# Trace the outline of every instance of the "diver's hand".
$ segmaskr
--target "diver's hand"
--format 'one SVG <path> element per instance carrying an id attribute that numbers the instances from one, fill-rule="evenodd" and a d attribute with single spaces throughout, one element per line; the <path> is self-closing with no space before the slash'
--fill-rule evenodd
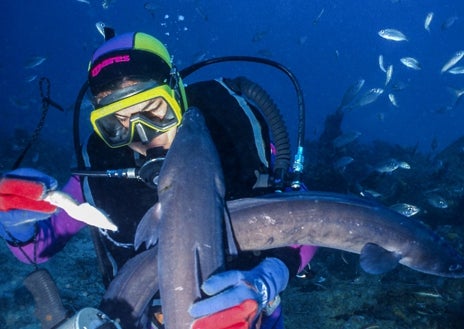
<path id="1" fill-rule="evenodd" d="M 280 292 L 286 288 L 289 278 L 289 272 L 285 264 L 277 258 L 266 258 L 256 267 L 249 271 L 240 271 L 236 270 L 228 271 L 214 275 L 207 279 L 202 285 L 202 290 L 208 295 L 213 297 L 201 300 L 192 305 L 189 311 L 192 317 L 201 319 L 196 320 L 193 326 L 194 329 L 225 328 L 248 328 L 266 305 L 275 299 Z M 226 321 L 224 325 L 220 326 L 221 321 L 226 318 L 230 318 L 230 321 Z"/>
<path id="2" fill-rule="evenodd" d="M 43 200 L 49 191 L 57 189 L 57 181 L 53 178 L 39 171 L 28 168 L 21 168 L 5 174 L 0 178 L 0 236 L 9 241 L 27 241 L 33 237 L 35 229 L 34 223 L 40 220 L 47 219 L 50 215 L 56 211 L 56 207 Z"/>
<path id="3" fill-rule="evenodd" d="M 192 329 L 248 329 L 252 327 L 254 321 L 258 314 L 258 303 L 254 300 L 248 299 L 238 305 L 205 317 L 200 318 L 193 323 Z"/>

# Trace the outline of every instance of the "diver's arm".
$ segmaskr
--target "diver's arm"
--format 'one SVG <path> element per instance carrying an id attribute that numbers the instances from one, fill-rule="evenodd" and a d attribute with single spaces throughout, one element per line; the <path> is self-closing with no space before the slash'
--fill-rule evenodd
<path id="1" fill-rule="evenodd" d="M 30 262 L 42 263 L 46 261 L 63 248 L 68 240 L 87 224 L 76 220 L 71 217 L 64 211 L 58 210 L 48 219 L 40 221 L 36 223 L 36 233 L 34 237 L 27 242 L 16 246 L 11 243 L 6 243 L 14 255 L 21 261 L 25 263 L 32 263 Z M 80 203 L 84 202 L 83 194 L 81 190 L 79 178 L 73 175 L 64 187 L 62 191 L 68 194 Z"/>

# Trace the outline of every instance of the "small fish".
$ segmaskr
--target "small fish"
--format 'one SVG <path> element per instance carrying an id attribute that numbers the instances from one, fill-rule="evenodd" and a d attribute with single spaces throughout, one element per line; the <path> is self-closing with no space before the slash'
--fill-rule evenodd
<path id="1" fill-rule="evenodd" d="M 421 209 L 418 207 L 417 206 L 405 203 L 398 203 L 391 206 L 390 207 L 390 208 L 399 213 L 407 217 L 410 217 L 415 215 L 420 212 Z"/>
<path id="2" fill-rule="evenodd" d="M 409 165 L 410 164 L 404 161 L 399 161 L 398 164 L 399 168 L 406 169 L 408 170 L 411 169 L 411 166 Z"/>
<path id="3" fill-rule="evenodd" d="M 354 160 L 352 157 L 348 156 L 343 156 L 335 161 L 333 165 L 334 169 L 338 171 L 342 172 L 345 170 L 346 166 L 353 162 Z"/>
<path id="4" fill-rule="evenodd" d="M 434 16 L 434 13 L 433 12 L 429 12 L 426 16 L 424 23 L 424 29 L 428 31 L 429 33 L 430 31 L 430 25 Z"/>
<path id="5" fill-rule="evenodd" d="M 450 28 L 450 27 L 454 25 L 454 24 L 458 19 L 458 17 L 456 16 L 451 16 L 453 17 L 449 17 L 442 25 L 441 28 L 442 30 L 446 30 Z"/>
<path id="6" fill-rule="evenodd" d="M 389 65 L 386 71 L 386 78 L 385 85 L 386 87 L 391 80 L 393 72 L 393 65 Z"/>
<path id="7" fill-rule="evenodd" d="M 319 21 L 324 13 L 325 9 L 326 8 L 322 8 L 322 9 L 318 15 L 313 21 L 313 25 L 316 25 Z"/>
<path id="8" fill-rule="evenodd" d="M 421 70 L 421 66 L 418 60 L 412 57 L 404 57 L 400 59 L 401 63 L 407 67 L 412 69 L 415 70 Z"/>
<path id="9" fill-rule="evenodd" d="M 381 70 L 386 73 L 386 71 L 384 63 L 384 59 L 383 55 L 379 55 L 378 59 L 378 63 Z"/>
<path id="10" fill-rule="evenodd" d="M 402 161 L 398 161 L 397 159 L 391 158 L 375 167 L 374 170 L 380 173 L 390 173 L 394 171 L 399 168 L 406 169 L 411 169 L 410 165 L 406 162 Z"/>
<path id="11" fill-rule="evenodd" d="M 464 66 L 456 66 L 451 68 L 446 72 L 448 73 L 457 75 L 458 74 L 464 74 Z"/>
<path id="12" fill-rule="evenodd" d="M 391 104 L 395 107 L 399 107 L 396 99 L 395 95 L 391 93 L 389 93 L 388 96 L 388 98 Z"/>
<path id="13" fill-rule="evenodd" d="M 352 103 L 364 85 L 365 81 L 364 79 L 359 79 L 354 83 L 346 90 L 344 94 L 340 105 L 339 108 L 342 109 Z"/>
<path id="14" fill-rule="evenodd" d="M 39 56 L 36 56 L 29 58 L 24 66 L 27 69 L 33 68 L 38 66 L 42 64 L 46 59 L 46 57 Z"/>
<path id="15" fill-rule="evenodd" d="M 383 38 L 388 40 L 400 42 L 401 41 L 408 41 L 408 40 L 404 33 L 396 29 L 393 29 L 389 28 L 387 29 L 383 29 L 378 32 L 378 35 Z"/>
<path id="16" fill-rule="evenodd" d="M 451 111 L 455 109 L 460 106 L 461 103 L 464 98 L 464 89 L 455 89 L 449 88 L 454 95 L 455 95 L 455 99 L 452 105 L 448 106 L 449 107 L 444 109 L 447 109 L 449 111 Z M 445 113 L 447 111 L 441 111 L 441 113 Z"/>
<path id="17" fill-rule="evenodd" d="M 384 196 L 380 193 L 374 190 L 370 189 L 366 189 L 360 192 L 360 194 L 361 196 L 371 198 L 371 199 L 383 197 Z"/>
<path id="18" fill-rule="evenodd" d="M 449 208 L 448 207 L 448 202 L 440 195 L 436 193 L 432 193 L 427 196 L 427 202 L 432 206 L 436 208 L 443 209 Z"/>
<path id="19" fill-rule="evenodd" d="M 395 159 L 390 159 L 378 165 L 374 168 L 374 170 L 380 173 L 390 173 L 394 171 L 399 168 L 399 165 L 397 160 Z"/>
<path id="20" fill-rule="evenodd" d="M 29 83 L 35 81 L 37 79 L 37 75 L 33 75 L 28 77 L 24 80 Z"/>
<path id="21" fill-rule="evenodd" d="M 95 24 L 95 25 L 100 34 L 105 38 L 105 30 L 104 32 L 105 26 L 106 26 L 104 22 L 100 21 Z"/>
<path id="22" fill-rule="evenodd" d="M 107 9 L 108 9 L 112 1 L 113 0 L 103 0 L 102 3 L 102 8 Z"/>
<path id="23" fill-rule="evenodd" d="M 77 0 L 75 1 L 90 5 L 90 1 L 86 0 Z"/>
<path id="24" fill-rule="evenodd" d="M 414 292 L 415 295 L 420 297 L 437 298 L 443 298 L 443 297 L 436 289 L 433 291 L 420 291 Z"/>
<path id="25" fill-rule="evenodd" d="M 447 71 L 461 60 L 464 56 L 464 50 L 458 50 L 443 66 L 440 72 L 443 73 Z"/>
<path id="26" fill-rule="evenodd" d="M 361 134 L 361 132 L 357 131 L 351 131 L 340 135 L 333 140 L 333 146 L 337 148 L 340 148 L 352 142 L 358 138 Z"/>
<path id="27" fill-rule="evenodd" d="M 385 89 L 379 88 L 372 88 L 364 94 L 357 100 L 353 106 L 354 107 L 358 107 L 365 106 L 376 101 L 381 94 L 383 94 L 384 90 Z"/>

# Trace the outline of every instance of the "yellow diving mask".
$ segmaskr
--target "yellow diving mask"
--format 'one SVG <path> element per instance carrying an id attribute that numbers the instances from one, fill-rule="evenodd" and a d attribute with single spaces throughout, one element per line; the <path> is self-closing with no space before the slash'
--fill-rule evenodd
<path id="1" fill-rule="evenodd" d="M 176 127 L 181 123 L 182 115 L 182 111 L 175 97 L 175 92 L 166 84 L 160 85 L 154 81 L 147 81 L 138 83 L 132 86 L 120 89 L 101 99 L 96 102 L 96 109 L 91 112 L 90 119 L 95 132 L 98 134 L 109 147 L 114 148 L 121 147 L 137 141 L 147 144 L 155 137 Z"/>

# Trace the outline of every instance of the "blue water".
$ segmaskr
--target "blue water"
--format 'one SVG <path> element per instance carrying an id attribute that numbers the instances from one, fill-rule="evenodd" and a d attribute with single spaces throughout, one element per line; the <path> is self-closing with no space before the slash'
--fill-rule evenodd
<path id="1" fill-rule="evenodd" d="M 388 90 L 374 103 L 347 113 L 342 127 L 346 130 L 359 130 L 362 134 L 361 141 L 380 139 L 406 146 L 418 144 L 422 150 L 429 151 L 432 138 L 437 139 L 439 149 L 461 136 L 464 119 L 464 104 L 442 114 L 439 110 L 453 103 L 454 97 L 448 88 L 464 89 L 464 77 L 440 73 L 440 68 L 458 50 L 464 47 L 462 40 L 464 29 L 464 3 L 455 0 L 397 1 L 385 0 L 285 1 L 281 0 L 259 1 L 238 0 L 234 1 L 132 1 L 118 0 L 110 1 L 107 9 L 103 8 L 101 0 L 88 3 L 72 0 L 24 1 L 2 1 L 1 8 L 4 27 L 0 35 L 2 46 L 0 70 L 2 78 L 1 83 L 2 123 L 3 133 L 12 133 L 13 128 L 33 128 L 40 117 L 40 100 L 37 79 L 31 82 L 25 81 L 33 75 L 48 77 L 51 81 L 53 98 L 68 109 L 67 113 L 52 112 L 49 116 L 44 134 L 50 134 L 51 138 L 70 139 L 71 109 L 78 91 L 86 76 L 87 64 L 92 51 L 103 41 L 95 26 L 96 21 L 102 21 L 121 32 L 137 30 L 151 33 L 166 43 L 174 57 L 174 61 L 180 69 L 201 59 L 225 55 L 244 55 L 263 56 L 284 64 L 294 72 L 303 88 L 306 105 L 306 137 L 315 140 L 321 132 L 326 115 L 333 112 L 339 104 L 345 90 L 357 79 L 364 78 L 366 82 L 363 91 L 384 85 L 385 75 L 378 67 L 378 55 L 383 54 L 386 65 L 393 64 L 394 70 L 391 86 L 399 81 L 408 85 L 405 89 L 396 93 L 399 108 L 392 107 L 387 97 Z M 216 65 L 191 77 L 188 81 L 221 76 L 245 75 L 262 84 L 279 104 L 292 131 L 293 145 L 295 145 L 296 109 L 295 94 L 287 78 L 277 71 L 254 64 Z M 380 38 L 376 33 L 383 28 L 397 28 L 407 35 L 408 42 L 395 42 Z M 422 71 L 413 71 L 401 64 L 399 58 L 410 55 L 421 61 Z M 23 68 L 32 56 L 46 56 L 45 62 L 34 68 Z M 423 28 L 427 12 L 434 12 L 430 33 Z M 452 16 L 458 17 L 454 24 L 444 30 L 443 23 Z"/>

